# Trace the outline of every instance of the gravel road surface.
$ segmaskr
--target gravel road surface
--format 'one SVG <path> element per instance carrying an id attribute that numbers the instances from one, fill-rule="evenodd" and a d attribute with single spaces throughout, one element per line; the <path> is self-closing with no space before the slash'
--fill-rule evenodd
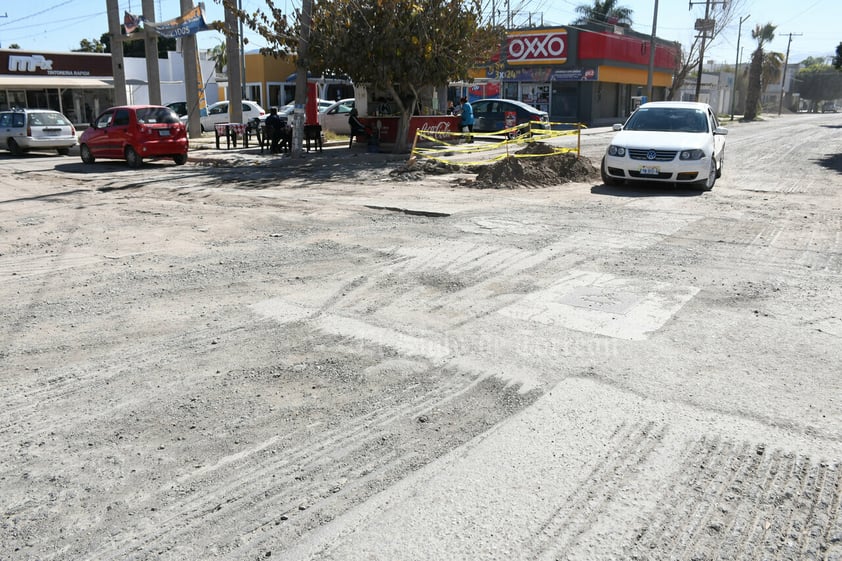
<path id="1" fill-rule="evenodd" d="M 842 114 L 798 114 L 730 125 L 723 176 L 711 192 L 650 185 L 609 188 L 598 182 L 466 189 L 467 173 L 394 178 L 407 158 L 336 148 L 295 161 L 246 151 L 195 150 L 188 165 L 149 161 L 138 171 L 114 161 L 85 166 L 76 157 L 0 155 L 0 560 L 52 560 L 538 560 L 842 560 Z M 605 128 L 583 135 L 583 154 L 597 163 L 612 135 Z"/>

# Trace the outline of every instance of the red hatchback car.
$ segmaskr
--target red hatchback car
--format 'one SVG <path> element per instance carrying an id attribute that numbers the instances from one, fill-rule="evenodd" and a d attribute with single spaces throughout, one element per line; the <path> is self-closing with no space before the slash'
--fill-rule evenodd
<path id="1" fill-rule="evenodd" d="M 163 106 L 145 105 L 112 107 L 100 114 L 82 134 L 79 141 L 81 158 L 84 163 L 91 164 L 98 158 L 123 159 L 133 168 L 139 167 L 145 158 L 172 158 L 177 165 L 186 163 L 189 144 L 186 127 L 172 109 Z"/>

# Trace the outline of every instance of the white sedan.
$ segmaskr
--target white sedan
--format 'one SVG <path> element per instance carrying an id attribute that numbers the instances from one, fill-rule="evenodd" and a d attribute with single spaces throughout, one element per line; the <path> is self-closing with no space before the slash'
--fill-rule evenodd
<path id="1" fill-rule="evenodd" d="M 331 131 L 337 134 L 346 135 L 350 135 L 350 126 L 348 120 L 351 111 L 355 106 L 355 98 L 347 98 L 335 102 L 320 112 L 318 118 L 323 130 Z"/>
<path id="2" fill-rule="evenodd" d="M 229 111 L 229 101 L 221 101 L 208 106 L 207 115 L 200 118 L 202 131 L 213 131 L 216 124 L 221 123 L 227 123 L 231 122 Z M 245 100 L 242 103 L 242 123 L 248 123 L 255 119 L 265 120 L 267 115 L 264 109 L 257 103 L 253 101 Z"/>
<path id="3" fill-rule="evenodd" d="M 602 178 L 605 185 L 612 186 L 628 181 L 647 181 L 680 184 L 694 184 L 706 190 L 712 189 L 717 178 L 721 176 L 725 153 L 725 136 L 729 131 L 720 125 L 710 106 L 705 103 L 664 101 L 645 103 L 631 115 L 624 125 L 614 124 L 614 130 L 618 131 L 607 150 L 601 165 Z"/>

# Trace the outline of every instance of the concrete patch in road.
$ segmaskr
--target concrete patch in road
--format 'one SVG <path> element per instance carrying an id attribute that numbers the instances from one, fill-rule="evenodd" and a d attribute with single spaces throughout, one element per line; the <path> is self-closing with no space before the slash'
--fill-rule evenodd
<path id="1" fill-rule="evenodd" d="M 691 286 L 678 286 L 646 279 L 617 277 L 611 274 L 574 270 L 568 275 L 546 289 L 531 293 L 518 302 L 502 309 L 498 312 L 509 317 L 591 333 L 631 340 L 643 340 L 666 323 L 681 307 L 698 293 L 699 289 Z"/>

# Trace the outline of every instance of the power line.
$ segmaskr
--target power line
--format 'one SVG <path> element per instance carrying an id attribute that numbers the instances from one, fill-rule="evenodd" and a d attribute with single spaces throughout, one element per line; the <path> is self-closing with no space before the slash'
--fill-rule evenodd
<path id="1" fill-rule="evenodd" d="M 65 1 L 55 5 L 51 7 L 40 11 L 5 23 L 0 25 L 0 26 L 4 27 L 13 23 L 31 18 L 45 13 L 65 5 L 70 4 L 73 0 L 65 0 Z"/>

